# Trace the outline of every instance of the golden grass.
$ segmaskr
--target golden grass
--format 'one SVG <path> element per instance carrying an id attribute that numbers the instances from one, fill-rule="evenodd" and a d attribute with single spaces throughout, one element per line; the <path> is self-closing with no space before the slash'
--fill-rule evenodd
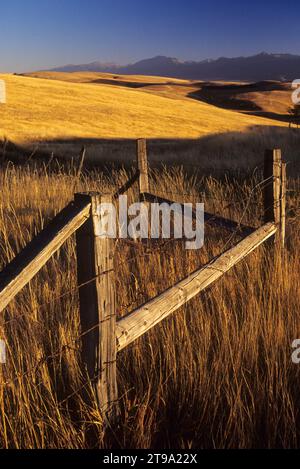
<path id="1" fill-rule="evenodd" d="M 252 126 L 281 125 L 270 120 L 258 117 L 245 115 L 217 108 L 208 104 L 188 99 L 173 99 L 138 90 L 108 85 L 96 85 L 83 83 L 73 83 L 11 75 L 1 75 L 0 78 L 5 80 L 7 85 L 7 104 L 0 107 L 0 116 L 1 122 L 0 139 L 4 137 L 15 142 L 22 143 L 40 142 L 47 139 L 54 140 L 60 138 L 161 138 L 196 138 L 218 132 L 226 133 L 233 129 L 243 131 Z"/>
<path id="2" fill-rule="evenodd" d="M 118 82 L 124 83 L 124 87 L 127 83 L 148 85 L 150 83 L 161 84 L 165 84 L 168 82 L 170 84 L 189 84 L 190 81 L 181 79 L 144 75 L 123 75 L 107 73 L 83 71 L 79 72 L 72 72 L 40 71 L 25 74 L 25 76 L 43 79 L 47 79 L 72 82 L 75 83 L 94 83 L 101 82 L 101 80 L 109 80 L 113 83 Z"/>
<path id="3" fill-rule="evenodd" d="M 291 363 L 291 341 L 299 336 L 300 313 L 299 309 L 300 287 L 299 273 L 300 225 L 295 216 L 299 206 L 299 179 L 289 180 L 289 215 L 295 217 L 289 221 L 286 253 L 282 262 L 275 261 L 268 250 L 259 249 L 212 287 L 118 355 L 118 376 L 120 401 L 122 412 L 120 427 L 116 432 L 114 441 L 102 431 L 102 421 L 95 403 L 91 408 L 84 403 L 80 390 L 85 378 L 80 361 L 78 336 L 80 332 L 77 294 L 67 292 L 76 286 L 75 248 L 74 239 L 70 240 L 8 307 L 1 321 L 0 335 L 8 344 L 7 364 L 1 367 L 0 393 L 1 399 L 0 440 L 3 448 L 76 448 L 120 446 L 130 448 L 208 448 L 299 447 L 300 428 L 299 367 Z M 124 172 L 112 172 L 109 177 L 97 172 L 84 176 L 75 188 L 74 170 L 51 172 L 44 167 L 17 167 L 7 164 L 0 171 L 0 231 L 1 235 L 0 262 L 2 267 L 59 210 L 72 199 L 74 190 L 112 191 L 128 177 Z M 178 242 L 144 257 L 142 251 L 119 243 L 115 260 L 119 316 L 163 290 L 224 249 L 230 233 L 207 230 L 204 249 L 195 253 L 185 251 Z M 190 194 L 189 200 L 199 200 L 199 193 L 205 192 L 206 209 L 238 219 L 243 212 L 252 187 L 262 176 L 258 173 L 253 180 L 218 181 L 211 177 L 202 181 L 187 177 L 182 169 L 154 172 L 151 184 L 159 190 L 177 193 Z M 262 211 L 262 197 L 257 191 L 243 221 L 259 225 Z M 131 200 L 136 196 L 135 191 L 130 191 Z"/>
<path id="4" fill-rule="evenodd" d="M 63 72 L 43 71 L 41 72 L 33 72 L 23 75 L 30 77 L 70 82 L 75 83 L 89 83 L 95 85 L 110 85 L 127 88 L 132 88 L 144 92 L 162 96 L 173 99 L 188 99 L 190 102 L 189 94 L 198 90 L 200 82 L 196 82 L 188 80 L 178 79 L 166 77 L 135 75 L 118 75 L 106 73 L 92 72 L 88 72 L 84 71 L 80 72 Z"/>
<path id="5" fill-rule="evenodd" d="M 271 113 L 275 113 L 279 115 L 285 116 L 289 116 L 289 109 L 293 107 L 291 96 L 291 89 L 279 90 L 260 92 L 246 93 L 239 95 L 237 95 L 237 99 L 249 100 L 261 109 L 261 111 Z"/>
<path id="6" fill-rule="evenodd" d="M 8 307 L 0 323 L 0 339 L 5 339 L 8 351 L 7 364 L 1 367 L 0 394 L 1 403 L 0 444 L 2 448 L 80 448 L 120 446 L 130 448 L 206 448 L 299 447 L 300 430 L 299 367 L 291 363 L 291 342 L 299 336 L 300 310 L 299 251 L 300 247 L 299 200 L 300 180 L 289 179 L 287 249 L 281 263 L 265 248 L 260 248 L 211 288 L 118 355 L 118 378 L 120 402 L 122 412 L 120 425 L 114 436 L 103 433 L 102 422 L 95 400 L 90 407 L 82 399 L 82 386 L 86 379 L 80 359 L 80 329 L 76 280 L 75 240 L 70 239 Z M 93 77 L 76 77 L 80 83 L 5 75 L 8 92 L 8 104 L 0 107 L 1 137 L 24 144 L 60 139 L 106 138 L 110 139 L 148 137 L 151 160 L 155 162 L 170 160 L 189 162 L 216 175 L 210 168 L 248 170 L 258 165 L 251 178 L 228 179 L 201 178 L 202 173 L 188 177 L 181 168 L 154 171 L 151 180 L 152 187 L 177 199 L 204 201 L 207 210 L 238 220 L 247 208 L 243 222 L 258 226 L 261 221 L 262 194 L 257 190 L 248 208 L 247 203 L 252 188 L 261 177 L 261 156 L 265 147 L 281 147 L 285 158 L 298 164 L 299 132 L 278 127 L 270 120 L 240 114 L 178 96 L 176 100 L 148 92 L 109 85 L 84 83 Z M 67 172 L 54 163 L 52 168 L 31 162 L 28 166 L 18 167 L 6 162 L 0 168 L 0 268 L 10 261 L 47 222 L 72 199 L 74 192 L 88 190 L 112 192 L 127 179 L 126 171 L 89 172 L 77 183 L 73 166 Z M 118 242 L 115 260 L 119 317 L 151 298 L 222 251 L 232 240 L 227 232 L 207 228 L 204 248 L 199 252 L 186 252 L 178 241 L 150 252 Z M 96 147 L 94 158 L 134 159 L 134 141 L 108 143 Z M 132 201 L 138 197 L 135 189 L 129 192 Z M 170 142 L 155 142 L 155 138 L 169 138 Z M 74 157 L 77 151 L 75 142 L 70 147 Z"/>
<path id="7" fill-rule="evenodd" d="M 269 113 L 276 114 L 281 117 L 288 116 L 288 112 L 292 105 L 291 95 L 292 89 L 291 83 L 277 83 L 278 90 L 276 87 L 276 82 L 269 82 L 270 90 L 266 88 L 268 82 L 257 83 L 256 89 L 248 93 L 244 82 L 226 82 L 218 81 L 209 83 L 212 85 L 219 85 L 209 95 L 209 102 L 201 92 L 203 89 L 209 92 L 208 83 L 194 80 L 186 80 L 163 77 L 136 75 L 118 75 L 106 73 L 90 72 L 71 72 L 73 73 L 61 72 L 44 71 L 28 73 L 24 76 L 77 83 L 88 83 L 97 85 L 108 84 L 138 89 L 138 90 L 174 99 L 186 99 L 190 101 L 196 98 L 200 101 L 208 102 L 213 105 L 217 105 L 226 109 L 238 110 L 236 102 L 240 100 L 245 103 L 241 110 L 245 108 L 247 101 L 250 109 L 258 108 L 262 113 Z M 240 84 L 240 89 L 238 93 L 237 88 Z M 227 87 L 232 84 L 232 89 Z"/>

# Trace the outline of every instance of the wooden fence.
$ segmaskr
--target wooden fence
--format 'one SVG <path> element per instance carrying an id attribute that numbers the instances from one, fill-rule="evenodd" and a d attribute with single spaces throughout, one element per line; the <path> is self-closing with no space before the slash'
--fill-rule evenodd
<path id="1" fill-rule="evenodd" d="M 112 202 L 118 195 L 127 191 L 135 181 L 139 180 L 140 199 L 147 202 L 155 201 L 174 202 L 164 198 L 162 194 L 154 194 L 150 192 L 146 140 L 137 140 L 137 170 L 133 177 L 113 195 L 103 195 L 96 193 L 76 194 L 73 202 L 60 212 L 39 235 L 32 240 L 0 274 L 0 311 L 3 311 L 20 290 L 27 284 L 71 235 L 76 232 L 78 285 L 80 305 L 82 348 L 82 359 L 92 383 L 94 383 L 99 404 L 105 422 L 111 421 L 118 413 L 118 397 L 116 373 L 117 361 L 117 353 L 123 349 L 217 280 L 259 246 L 271 237 L 275 237 L 282 248 L 284 247 L 285 233 L 286 164 L 281 160 L 281 150 L 267 150 L 265 156 L 263 187 L 264 197 L 264 223 L 260 228 L 256 229 L 210 213 L 205 213 L 205 221 L 232 231 L 239 230 L 242 240 L 204 266 L 162 293 L 120 319 L 116 318 L 116 296 L 114 262 L 114 239 L 104 238 L 99 235 L 100 212 L 98 208 L 101 203 Z"/>

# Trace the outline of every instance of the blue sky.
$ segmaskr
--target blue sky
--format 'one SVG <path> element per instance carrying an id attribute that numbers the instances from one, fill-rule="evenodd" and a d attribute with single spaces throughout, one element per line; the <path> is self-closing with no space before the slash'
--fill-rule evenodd
<path id="1" fill-rule="evenodd" d="M 184 59 L 199 60 L 224 56 L 250 55 L 261 51 L 300 53 L 300 33 L 299 22 L 300 4 L 293 0 L 286 2 L 279 1 L 235 0 L 222 1 L 216 0 L 205 1 L 187 0 L 37 0 L 6 0 L 0 4 L 0 71 L 18 72 L 48 68 L 69 63 L 85 63 L 97 60 L 113 62 L 124 64 L 157 55 L 165 55 Z"/>

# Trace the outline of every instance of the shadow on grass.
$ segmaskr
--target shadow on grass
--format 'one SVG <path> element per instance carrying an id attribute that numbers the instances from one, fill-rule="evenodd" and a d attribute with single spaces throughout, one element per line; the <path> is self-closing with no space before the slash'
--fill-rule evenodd
<path id="1" fill-rule="evenodd" d="M 209 174 L 217 177 L 228 174 L 237 173 L 249 173 L 262 164 L 265 148 L 281 148 L 285 160 L 289 162 L 293 175 L 300 175 L 300 130 L 274 126 L 254 126 L 243 132 L 235 131 L 208 135 L 195 139 L 147 139 L 148 157 L 151 168 L 156 168 L 162 165 L 171 166 L 178 165 L 182 166 L 190 173 L 198 173 Z M 41 142 L 32 142 L 31 147 L 24 148 L 7 141 L 0 144 L 0 160 L 4 162 L 11 161 L 16 164 L 31 163 L 51 165 L 51 169 L 58 164 L 67 166 L 77 161 L 82 147 L 86 147 L 86 154 L 85 167 L 102 169 L 123 167 L 127 169 L 136 167 L 136 139 L 110 139 L 96 138 L 88 139 L 75 137 L 67 139 L 58 138 Z"/>
<path id="2" fill-rule="evenodd" d="M 141 82 L 129 81 L 118 79 L 121 77 L 116 76 L 116 77 L 108 79 L 102 78 L 97 79 L 90 82 L 88 83 L 93 84 L 101 84 L 108 85 L 125 87 L 137 89 L 152 86 L 164 86 L 173 85 L 174 83 L 170 81 L 162 82 Z"/>
<path id="3" fill-rule="evenodd" d="M 199 89 L 188 94 L 189 97 L 224 109 L 237 111 L 256 116 L 268 118 L 290 123 L 291 119 L 291 116 L 287 114 L 281 114 L 274 112 L 268 112 L 264 110 L 254 102 L 250 100 L 248 95 L 252 93 L 262 93 L 276 91 L 290 91 L 290 89 L 286 83 L 275 82 L 271 81 L 263 81 L 259 82 L 246 84 L 239 84 L 203 83 L 198 83 Z M 246 98 L 242 98 L 244 94 Z"/>

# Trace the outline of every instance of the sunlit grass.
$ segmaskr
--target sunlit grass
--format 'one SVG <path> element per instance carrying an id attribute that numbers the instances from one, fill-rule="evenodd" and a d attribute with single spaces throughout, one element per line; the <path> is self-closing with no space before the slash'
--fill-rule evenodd
<path id="1" fill-rule="evenodd" d="M 7 364 L 1 367 L 0 395 L 1 399 L 0 442 L 4 448 L 68 448 L 109 447 L 113 444 L 123 447 L 203 448 L 212 447 L 299 447 L 300 426 L 299 415 L 299 368 L 291 362 L 291 341 L 299 336 L 300 313 L 299 308 L 300 289 L 299 270 L 300 226 L 296 216 L 299 209 L 299 180 L 292 179 L 289 185 L 287 247 L 283 261 L 274 260 L 269 249 L 260 248 L 213 286 L 118 355 L 119 394 L 122 413 L 114 443 L 102 430 L 102 421 L 95 402 L 89 407 L 83 400 L 82 384 L 85 378 L 80 359 L 78 335 L 80 331 L 76 277 L 75 240 L 70 239 L 33 280 L 7 308 L 1 320 L 0 337 L 6 341 L 8 350 Z M 1 193 L 0 198 L 0 263 L 2 267 L 61 209 L 73 198 L 73 193 L 86 190 L 114 191 L 127 177 L 125 172 L 112 172 L 110 176 L 97 172 L 85 175 L 76 183 L 75 170 L 50 172 L 44 165 L 17 167 L 10 163 L 0 170 Z M 157 294 L 222 251 L 231 235 L 227 232 L 207 228 L 204 248 L 199 252 L 185 252 L 180 242 L 169 243 L 166 249 L 146 250 L 118 242 L 115 261 L 119 317 Z M 238 220 L 243 213 L 253 185 L 262 177 L 260 171 L 251 179 L 219 181 L 211 177 L 203 180 L 188 177 L 182 169 L 155 172 L 150 180 L 153 188 L 180 199 L 178 193 L 189 194 L 189 200 L 205 202 L 206 209 Z M 262 194 L 257 191 L 243 222 L 260 225 L 262 210 Z M 130 201 L 138 197 L 135 188 L 129 192 Z"/>
<path id="2" fill-rule="evenodd" d="M 208 104 L 185 98 L 175 100 L 139 90 L 102 84 L 98 86 L 85 83 L 74 83 L 10 75 L 1 75 L 0 78 L 6 80 L 7 96 L 7 104 L 0 107 L 0 118 L 1 122 L 0 137 L 20 143 L 39 142 L 46 139 L 54 140 L 60 138 L 130 138 L 196 138 L 217 132 L 225 132 L 233 130 L 242 131 L 254 125 L 283 125 L 279 122 L 258 117 L 239 114 L 235 112 L 217 108 Z"/>

